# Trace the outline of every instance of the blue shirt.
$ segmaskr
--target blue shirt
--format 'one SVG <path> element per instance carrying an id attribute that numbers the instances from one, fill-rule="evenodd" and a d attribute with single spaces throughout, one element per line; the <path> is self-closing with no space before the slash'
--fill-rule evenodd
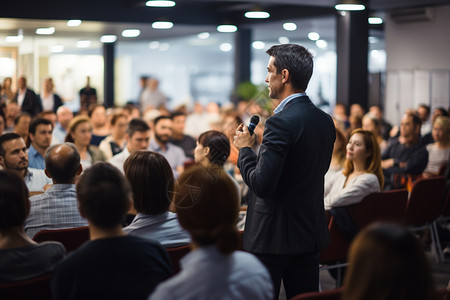
<path id="1" fill-rule="evenodd" d="M 164 282 L 158 285 L 154 293 L 150 295 L 150 299 L 219 299 L 223 300 L 232 299 L 273 299 L 273 287 L 271 278 L 267 270 L 257 258 L 248 252 L 236 251 L 228 255 L 223 254 L 214 246 L 208 246 L 199 248 L 191 252 L 181 259 L 182 270 L 176 275 Z"/>
<path id="2" fill-rule="evenodd" d="M 160 154 L 164 156 L 170 165 L 173 171 L 175 179 L 180 174 L 176 171 L 176 167 L 183 166 L 185 161 L 186 161 L 186 157 L 183 150 L 181 148 L 170 143 L 166 143 L 166 150 L 164 151 L 154 139 L 151 139 L 150 143 L 149 144 L 149 150 Z"/>
<path id="3" fill-rule="evenodd" d="M 32 168 L 28 168 L 27 174 L 25 176 L 24 181 L 29 191 L 29 192 L 44 191 L 44 186 L 48 184 L 52 184 L 52 180 L 48 177 L 46 175 L 44 171 L 45 170 L 40 170 Z"/>
<path id="4" fill-rule="evenodd" d="M 45 163 L 44 159 L 40 153 L 36 150 L 32 144 L 31 144 L 28 150 L 28 153 L 29 167 L 32 168 L 43 170 L 45 169 Z"/>
<path id="5" fill-rule="evenodd" d="M 172 212 L 167 212 L 159 215 L 149 215 L 138 213 L 130 225 L 122 229 L 126 232 L 126 233 L 158 241 L 165 247 L 174 247 L 188 244 L 191 242 L 189 233 L 183 229 L 180 225 L 176 214 Z"/>
<path id="6" fill-rule="evenodd" d="M 60 123 L 57 123 L 54 128 L 52 134 L 52 145 L 64 143 L 67 132 L 66 131 L 61 125 Z"/>
<path id="7" fill-rule="evenodd" d="M 306 93 L 295 93 L 297 94 L 293 94 L 287 97 L 275 108 L 274 113 L 275 114 L 283 110 L 286 104 L 288 103 L 295 98 L 303 96 L 306 96 Z"/>

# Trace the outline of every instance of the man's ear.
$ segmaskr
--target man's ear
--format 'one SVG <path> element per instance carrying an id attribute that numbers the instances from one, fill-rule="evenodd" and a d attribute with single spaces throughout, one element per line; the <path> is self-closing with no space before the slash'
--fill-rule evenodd
<path id="1" fill-rule="evenodd" d="M 52 178 L 50 174 L 49 173 L 45 167 L 44 171 L 45 175 L 49 178 L 51 179 Z"/>
<path id="2" fill-rule="evenodd" d="M 204 151 L 203 149 L 205 155 L 207 156 L 210 152 L 210 147 L 204 147 Z"/>
<path id="3" fill-rule="evenodd" d="M 78 200 L 77 203 L 78 210 L 80 214 L 80 216 L 86 219 L 85 214 L 84 214 L 82 206 Z"/>
<path id="4" fill-rule="evenodd" d="M 283 69 L 281 72 L 282 78 L 282 83 L 286 83 L 288 80 L 290 75 L 288 70 L 287 69 Z"/>
<path id="5" fill-rule="evenodd" d="M 31 132 L 29 135 L 29 137 L 31 142 L 33 142 L 35 137 L 34 136 Z"/>
<path id="6" fill-rule="evenodd" d="M 82 171 L 83 173 L 83 168 L 81 162 L 78 167 L 78 169 L 76 173 L 77 176 L 81 175 Z"/>

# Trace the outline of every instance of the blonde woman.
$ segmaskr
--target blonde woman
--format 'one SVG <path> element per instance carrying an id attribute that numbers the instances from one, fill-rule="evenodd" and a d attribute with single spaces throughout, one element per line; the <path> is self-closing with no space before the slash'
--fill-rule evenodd
<path id="1" fill-rule="evenodd" d="M 444 116 L 439 116 L 434 120 L 432 130 L 432 135 L 435 142 L 426 146 L 428 153 L 428 163 L 423 174 L 424 177 L 434 176 L 438 175 L 441 167 L 447 164 L 450 158 L 450 117 Z"/>

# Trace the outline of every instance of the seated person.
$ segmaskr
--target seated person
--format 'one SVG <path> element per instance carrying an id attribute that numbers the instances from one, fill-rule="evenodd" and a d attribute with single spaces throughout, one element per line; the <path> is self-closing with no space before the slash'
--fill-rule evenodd
<path id="1" fill-rule="evenodd" d="M 58 264 L 53 275 L 51 284 L 53 299 L 145 299 L 152 292 L 156 285 L 172 275 L 169 258 L 166 251 L 155 241 L 127 235 L 123 231 L 121 225 L 132 203 L 132 194 L 130 186 L 118 169 L 107 163 L 100 162 L 87 169 L 81 177 L 76 189 L 80 214 L 88 220 L 91 240 L 87 242 Z"/>
<path id="2" fill-rule="evenodd" d="M 347 140 L 342 131 L 336 126 L 336 138 L 334 144 L 330 165 L 329 169 L 325 175 L 325 183 L 332 177 L 336 174 L 342 172 L 344 166 L 346 155 L 346 148 Z"/>
<path id="3" fill-rule="evenodd" d="M 130 155 L 126 160 L 124 164 L 125 175 L 130 183 L 133 192 L 134 200 L 134 207 L 137 212 L 136 216 L 130 225 L 124 228 L 125 233 L 146 238 L 150 238 L 159 242 L 165 247 L 174 247 L 184 245 L 190 243 L 190 236 L 179 224 L 176 213 L 168 211 L 173 196 L 174 180 L 172 169 L 166 159 L 160 154 L 148 151 L 137 151 Z"/>
<path id="4" fill-rule="evenodd" d="M 401 188 L 405 185 L 395 182 L 395 175 L 403 176 L 408 174 L 413 175 L 418 175 L 423 173 L 428 161 L 428 153 L 424 145 L 419 142 L 421 124 L 420 120 L 414 113 L 407 113 L 402 117 L 400 129 L 400 137 L 391 139 L 389 144 L 386 149 L 382 154 L 382 166 L 385 179 L 385 189 Z"/>
<path id="5" fill-rule="evenodd" d="M 360 232 L 352 243 L 349 253 L 349 267 L 346 273 L 344 283 L 344 290 L 341 300 L 358 300 L 393 299 L 399 300 L 416 299 L 435 300 L 433 279 L 428 261 L 421 245 L 417 238 L 408 230 L 397 225 L 383 224 L 374 224 Z"/>
<path id="6" fill-rule="evenodd" d="M 446 165 L 450 158 L 450 117 L 442 116 L 438 116 L 435 120 L 433 124 L 432 131 L 432 135 L 435 142 L 426 146 L 429 156 L 428 163 L 423 174 L 424 177 L 427 177 L 439 175 L 439 172 L 442 166 Z"/>
<path id="7" fill-rule="evenodd" d="M 376 137 L 372 132 L 360 129 L 352 131 L 347 147 L 346 160 L 344 166 L 344 171 L 338 173 L 331 178 L 326 183 L 324 194 L 325 209 L 328 210 L 333 207 L 344 206 L 360 202 L 366 196 L 375 192 L 380 192 L 384 180 L 381 168 L 380 155 L 380 151 Z"/>
<path id="8" fill-rule="evenodd" d="M 64 257 L 66 251 L 63 245 L 57 242 L 47 242 L 38 244 L 29 238 L 24 231 L 24 223 L 30 209 L 30 203 L 28 197 L 28 190 L 23 180 L 12 172 L 8 171 L 0 170 L 0 277 L 0 283 L 27 280 L 44 274 L 52 271 L 55 264 Z"/>
<path id="9" fill-rule="evenodd" d="M 270 276 L 267 270 L 257 258 L 250 253 L 237 251 L 239 239 L 236 223 L 238 217 L 239 199 L 231 179 L 223 170 L 217 169 L 213 171 L 216 176 L 210 177 L 211 171 L 201 166 L 194 166 L 183 173 L 179 178 L 174 199 L 180 223 L 191 235 L 193 246 L 193 250 L 181 260 L 182 269 L 180 273 L 159 285 L 150 299 L 273 299 L 273 289 Z"/>

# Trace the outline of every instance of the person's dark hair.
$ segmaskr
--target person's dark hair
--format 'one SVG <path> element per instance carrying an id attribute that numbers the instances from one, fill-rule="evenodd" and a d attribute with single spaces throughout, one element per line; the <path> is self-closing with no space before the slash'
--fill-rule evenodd
<path id="1" fill-rule="evenodd" d="M 414 126 L 421 126 L 422 124 L 422 123 L 419 117 L 414 113 L 407 113 L 406 115 L 409 117 L 411 117 L 413 122 Z"/>
<path id="2" fill-rule="evenodd" d="M 400 300 L 413 299 L 422 299 L 429 300 L 434 299 L 434 287 L 430 268 L 423 249 L 417 238 L 407 229 L 397 225 L 377 223 L 370 226 L 359 233 L 352 243 L 349 254 L 349 267 L 346 273 L 344 284 L 345 288 L 341 299 L 348 300 L 381 300 L 396 299 Z"/>
<path id="3" fill-rule="evenodd" d="M 228 138 L 224 133 L 215 130 L 211 130 L 203 133 L 199 136 L 198 141 L 203 147 L 209 147 L 210 151 L 207 157 L 210 163 L 220 166 L 224 165 L 230 154 L 230 142 Z"/>
<path id="4" fill-rule="evenodd" d="M 172 117 L 171 116 L 161 115 L 163 116 L 159 116 L 155 118 L 153 122 L 154 126 L 156 126 L 159 121 L 166 119 L 172 120 Z"/>
<path id="5" fill-rule="evenodd" d="M 31 114 L 30 114 L 27 112 L 21 112 L 14 120 L 14 125 L 17 125 L 22 117 L 26 116 L 30 118 L 30 119 L 32 118 Z"/>
<path id="6" fill-rule="evenodd" d="M 113 127 L 115 125 L 119 118 L 123 118 L 127 119 L 127 116 L 126 115 L 121 113 L 116 113 L 118 114 L 113 114 L 110 121 L 110 123 Z"/>
<path id="7" fill-rule="evenodd" d="M 28 198 L 28 189 L 22 178 L 12 172 L 4 170 L 0 170 L 0 233 L 11 228 L 20 226 L 23 227 L 30 210 L 30 202 Z"/>
<path id="8" fill-rule="evenodd" d="M 443 116 L 449 116 L 449 115 L 446 109 L 442 107 L 441 107 L 434 109 L 440 111 Z"/>
<path id="9" fill-rule="evenodd" d="M 40 125 L 51 125 L 51 126 L 53 130 L 53 123 L 47 119 L 41 118 L 36 118 L 34 119 L 33 119 L 29 127 L 29 133 L 35 135 L 37 127 Z"/>
<path id="10" fill-rule="evenodd" d="M 129 122 L 127 130 L 127 133 L 131 139 L 135 132 L 146 132 L 151 129 L 150 128 L 146 122 L 140 119 L 133 118 L 130 122 Z"/>
<path id="11" fill-rule="evenodd" d="M 44 160 L 45 160 L 45 166 L 47 171 L 51 176 L 54 181 L 60 183 L 71 183 L 75 179 L 80 163 L 80 155 L 76 147 L 73 143 L 67 142 L 65 143 L 51 146 L 46 152 Z"/>
<path id="12" fill-rule="evenodd" d="M 288 69 L 290 76 L 293 89 L 305 91 L 313 72 L 313 58 L 310 52 L 305 48 L 299 45 L 293 44 L 283 44 L 281 45 L 275 45 L 266 51 L 267 54 L 274 57 L 274 64 L 277 70 L 277 74 L 280 74 L 283 69 Z"/>
<path id="13" fill-rule="evenodd" d="M 134 195 L 134 206 L 137 212 L 149 215 L 155 215 L 164 213 L 168 211 L 171 201 L 173 195 L 174 181 L 173 173 L 171 167 L 163 155 L 149 151 L 137 151 L 129 156 L 124 163 L 124 173 L 130 184 Z"/>
<path id="14" fill-rule="evenodd" d="M 132 193 L 129 183 L 119 170 L 110 164 L 105 162 L 99 162 L 85 170 L 76 187 L 77 197 L 82 215 L 96 226 L 105 229 L 112 228 L 122 224 L 127 214 Z"/>
<path id="15" fill-rule="evenodd" d="M 3 147 L 3 144 L 8 141 L 16 139 L 22 138 L 21 136 L 16 133 L 12 133 L 6 133 L 0 136 L 0 155 L 4 157 L 5 151 Z"/>
<path id="16" fill-rule="evenodd" d="M 182 227 L 186 229 L 191 235 L 193 241 L 200 246 L 215 245 L 221 253 L 228 254 L 238 249 L 239 237 L 236 225 L 238 217 L 239 205 L 239 196 L 235 185 L 232 180 L 221 167 L 206 168 L 198 165 L 184 171 L 178 179 L 175 190 L 174 202 L 179 221 Z"/>
<path id="17" fill-rule="evenodd" d="M 177 117 L 180 116 L 185 116 L 186 118 L 187 114 L 185 112 L 181 111 L 176 111 L 172 113 L 170 117 L 172 120 Z"/>
<path id="18" fill-rule="evenodd" d="M 420 108 L 420 107 L 425 109 L 427 113 L 427 116 L 431 115 L 430 114 L 430 106 L 429 106 L 425 104 L 421 104 L 417 107 Z"/>

